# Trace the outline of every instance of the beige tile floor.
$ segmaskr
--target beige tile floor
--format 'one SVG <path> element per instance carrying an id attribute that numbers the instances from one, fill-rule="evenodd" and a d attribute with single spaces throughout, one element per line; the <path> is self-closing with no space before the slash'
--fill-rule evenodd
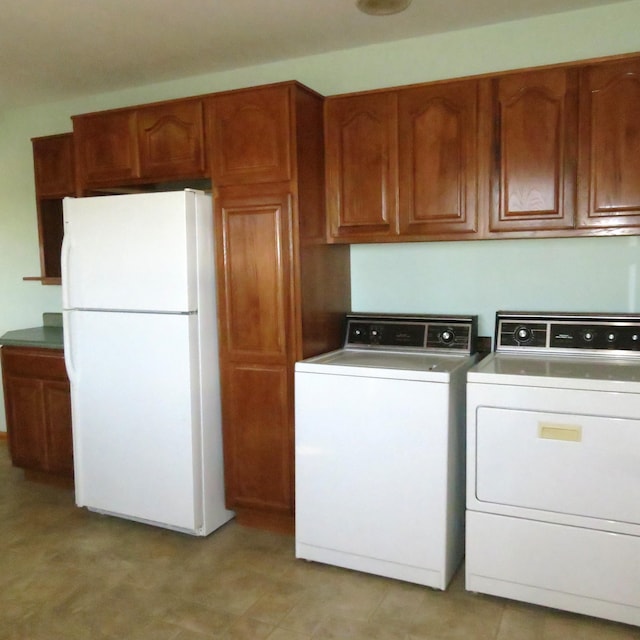
<path id="1" fill-rule="evenodd" d="M 0 639 L 41 640 L 111 639 L 190 640 L 222 639 L 317 640 L 625 640 L 640 639 L 640 629 L 623 625 L 465 592 L 461 571 L 446 592 L 294 559 L 293 538 L 244 528 L 232 522 L 205 540 L 93 513 L 74 507 L 72 491 L 25 481 L 22 472 L 10 466 L 4 441 L 0 443 Z"/>

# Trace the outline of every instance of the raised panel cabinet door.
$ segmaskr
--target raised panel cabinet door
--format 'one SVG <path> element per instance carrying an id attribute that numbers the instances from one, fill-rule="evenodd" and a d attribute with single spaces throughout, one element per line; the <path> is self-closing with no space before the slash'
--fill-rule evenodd
<path id="1" fill-rule="evenodd" d="M 188 100 L 140 108 L 137 119 L 139 143 L 141 176 L 145 178 L 172 178 L 199 177 L 204 175 L 206 170 L 204 148 L 203 106 L 201 100 Z"/>
<path id="2" fill-rule="evenodd" d="M 134 109 L 77 116 L 73 118 L 76 167 L 79 176 L 80 188 L 112 186 L 140 177 L 137 130 L 137 113 Z"/>
<path id="3" fill-rule="evenodd" d="M 223 413 L 225 476 L 225 483 L 228 507 L 254 509 L 291 514 L 293 510 L 292 472 L 293 458 L 293 443 L 289 391 L 289 375 L 285 366 L 229 363 L 223 368 Z"/>
<path id="4" fill-rule="evenodd" d="M 74 158 L 73 139 L 72 133 L 65 134 L 36 138 L 32 139 L 36 196 L 40 198 L 59 198 L 75 194 Z"/>
<path id="5" fill-rule="evenodd" d="M 289 281 L 291 254 L 289 235 L 290 221 L 290 194 L 257 187 L 243 187 L 232 192 L 219 190 L 215 209 L 218 222 L 219 321 L 221 328 L 221 349 L 225 357 L 238 360 L 287 362 L 287 339 L 292 285 Z"/>
<path id="6" fill-rule="evenodd" d="M 584 68 L 581 72 L 580 99 L 579 166 L 578 218 L 579 226 L 585 228 L 612 227 L 640 227 L 640 58 L 611 63 L 602 63 Z"/>
<path id="7" fill-rule="evenodd" d="M 218 94 L 208 101 L 208 120 L 209 146 L 212 180 L 215 186 L 286 181 L 291 178 L 291 88 L 288 84 Z"/>
<path id="8" fill-rule="evenodd" d="M 443 234 L 463 234 L 477 232 L 478 206 L 478 81 L 463 81 L 402 90 L 398 94 L 399 146 L 399 204 L 400 234 L 436 236 Z"/>
<path id="9" fill-rule="evenodd" d="M 574 224 L 575 204 L 577 116 L 577 70 L 570 68 L 523 72 L 501 76 L 492 80 L 492 95 L 494 115 L 490 218 L 490 231 L 534 231 L 572 228 Z"/>
<path id="10" fill-rule="evenodd" d="M 326 202 L 330 236 L 335 239 L 372 239 L 397 235 L 397 96 L 395 92 L 382 92 L 326 99 L 325 107 Z"/>
<path id="11" fill-rule="evenodd" d="M 4 373 L 4 387 L 8 437 L 11 456 L 13 465 L 21 468 L 33 470 L 44 470 L 46 461 L 46 449 L 45 410 L 43 398 L 43 381 L 36 379 L 14 376 Z"/>
<path id="12" fill-rule="evenodd" d="M 73 449 L 70 393 L 69 383 L 61 381 L 44 381 L 43 386 L 43 400 L 45 409 L 46 433 L 46 470 L 53 473 L 73 476 Z"/>

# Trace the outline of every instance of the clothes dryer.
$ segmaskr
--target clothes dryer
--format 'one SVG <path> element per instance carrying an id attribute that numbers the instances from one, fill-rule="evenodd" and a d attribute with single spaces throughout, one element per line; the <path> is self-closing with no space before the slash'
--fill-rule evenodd
<path id="1" fill-rule="evenodd" d="M 496 351 L 469 370 L 467 390 L 467 478 L 466 589 L 623 622 L 640 626 L 640 317 L 631 315 L 575 314 L 542 314 L 498 312 L 496 323 Z"/>

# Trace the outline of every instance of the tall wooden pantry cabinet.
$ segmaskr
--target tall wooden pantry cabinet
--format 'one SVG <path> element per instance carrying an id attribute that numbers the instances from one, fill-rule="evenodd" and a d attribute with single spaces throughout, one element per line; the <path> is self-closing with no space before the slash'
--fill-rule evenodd
<path id="1" fill-rule="evenodd" d="M 297 83 L 291 82 L 212 95 L 206 106 L 212 181 L 215 201 L 219 328 L 226 491 L 227 507 L 236 511 L 239 523 L 292 533 L 294 523 L 294 362 L 341 346 L 344 313 L 350 309 L 349 247 L 326 245 L 325 238 L 322 97 Z"/>

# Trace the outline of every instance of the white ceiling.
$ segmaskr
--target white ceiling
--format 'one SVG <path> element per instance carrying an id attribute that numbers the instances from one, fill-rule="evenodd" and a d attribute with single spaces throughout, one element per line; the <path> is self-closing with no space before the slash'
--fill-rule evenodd
<path id="1" fill-rule="evenodd" d="M 147 84 L 267 62 L 371 44 L 613 3 L 617 0 L 414 0 L 406 12 L 384 17 L 372 17 L 357 11 L 354 0 L 0 0 L 0 108 L 39 103 Z"/>

